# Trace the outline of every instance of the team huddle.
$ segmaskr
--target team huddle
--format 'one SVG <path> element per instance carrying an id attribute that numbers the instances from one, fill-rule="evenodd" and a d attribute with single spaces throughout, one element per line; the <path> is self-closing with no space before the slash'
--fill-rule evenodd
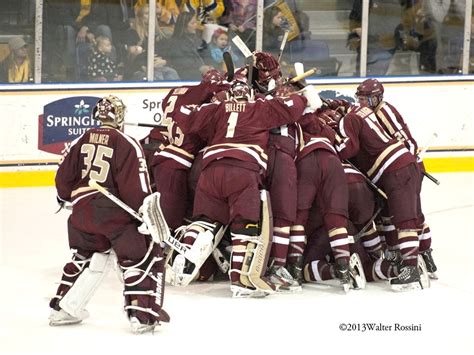
<path id="1" fill-rule="evenodd" d="M 305 283 L 332 283 L 346 291 L 364 288 L 367 281 L 389 280 L 391 289 L 398 291 L 429 287 L 429 279 L 436 279 L 436 267 L 431 252 L 431 233 L 421 210 L 420 193 L 424 170 L 417 145 L 401 115 L 394 106 L 383 100 L 384 88 L 376 79 L 367 79 L 356 88 L 357 105 L 341 100 L 320 99 L 314 87 L 301 80 L 283 79 L 278 61 L 266 52 L 255 52 L 253 63 L 225 76 L 216 70 L 207 71 L 200 84 L 173 88 L 163 100 L 163 121 L 140 142 L 123 133 L 126 107 L 118 97 L 108 95 L 97 103 L 92 116 L 102 123 L 99 128 L 90 129 L 72 143 L 60 164 L 56 178 L 59 205 L 73 204 L 68 223 L 69 244 L 73 252 L 72 261 L 66 264 L 57 294 L 51 301 L 50 325 L 77 324 L 88 316 L 85 307 L 103 278 L 109 259 L 117 263 L 123 279 L 126 313 L 134 333 L 144 333 L 171 319 L 162 307 L 165 282 L 179 287 L 206 280 L 229 279 L 232 297 L 264 297 L 274 293 L 299 291 Z"/>

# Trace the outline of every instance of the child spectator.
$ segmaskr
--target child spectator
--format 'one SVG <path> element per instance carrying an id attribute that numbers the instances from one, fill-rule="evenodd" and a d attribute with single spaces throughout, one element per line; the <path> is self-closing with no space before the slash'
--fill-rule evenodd
<path id="1" fill-rule="evenodd" d="M 214 32 L 212 36 L 211 43 L 209 46 L 210 53 L 212 60 L 212 64 L 215 68 L 219 69 L 226 70 L 226 68 L 223 59 L 223 55 L 225 51 L 230 52 L 234 63 L 238 62 L 238 57 L 231 51 L 231 47 L 229 44 L 229 39 L 227 31 L 221 28 L 217 28 Z"/>
<path id="2" fill-rule="evenodd" d="M 14 37 L 9 41 L 10 55 L 0 63 L 0 82 L 19 83 L 27 82 L 32 80 L 31 64 L 28 56 L 27 45 L 23 38 L 19 37 Z"/>
<path id="3" fill-rule="evenodd" d="M 91 81 L 102 82 L 115 81 L 122 80 L 121 76 L 118 75 L 116 62 L 111 57 L 113 47 L 110 38 L 103 36 L 98 36 L 95 41 L 96 43 L 94 49 L 89 56 L 88 66 L 87 70 L 88 76 Z"/>

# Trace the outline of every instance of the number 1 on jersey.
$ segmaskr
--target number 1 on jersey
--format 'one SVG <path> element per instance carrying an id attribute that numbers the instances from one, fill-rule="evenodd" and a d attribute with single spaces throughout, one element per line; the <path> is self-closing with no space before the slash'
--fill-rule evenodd
<path id="1" fill-rule="evenodd" d="M 227 138 L 231 138 L 234 137 L 235 129 L 237 123 L 238 117 L 238 112 L 231 112 L 231 113 L 228 120 L 228 125 L 227 132 L 225 137 Z"/>

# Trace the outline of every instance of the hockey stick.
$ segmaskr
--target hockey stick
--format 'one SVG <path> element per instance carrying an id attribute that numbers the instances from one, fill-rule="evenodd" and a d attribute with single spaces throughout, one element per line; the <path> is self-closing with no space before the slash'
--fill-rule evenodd
<path id="1" fill-rule="evenodd" d="M 356 171 L 360 173 L 364 178 L 364 179 L 370 187 L 374 190 L 382 197 L 386 200 L 388 199 L 388 198 L 385 192 L 382 190 L 376 185 L 363 173 L 353 164 L 348 160 L 346 158 L 343 162 L 349 165 Z"/>
<path id="2" fill-rule="evenodd" d="M 156 128 L 159 127 L 166 128 L 166 126 L 157 124 L 141 123 L 130 122 L 126 122 L 123 124 L 131 126 L 146 127 Z"/>
<path id="3" fill-rule="evenodd" d="M 231 54 L 227 51 L 223 53 L 223 59 L 226 66 L 227 72 L 227 81 L 230 82 L 233 80 L 234 76 L 234 65 Z"/>
<path id="4" fill-rule="evenodd" d="M 280 46 L 278 58 L 278 63 L 280 63 L 282 55 L 288 39 L 289 33 L 289 32 L 287 29 L 285 32 Z"/>
<path id="5" fill-rule="evenodd" d="M 432 135 L 422 148 L 418 149 L 417 155 L 419 158 L 423 158 L 424 155 L 431 145 L 436 138 L 437 140 L 438 135 L 435 131 Z"/>
<path id="6" fill-rule="evenodd" d="M 369 220 L 359 232 L 353 236 L 354 242 L 355 243 L 356 243 L 360 240 L 363 235 L 370 227 L 375 219 L 383 209 L 383 206 L 379 206 L 376 211 L 373 215 Z"/>

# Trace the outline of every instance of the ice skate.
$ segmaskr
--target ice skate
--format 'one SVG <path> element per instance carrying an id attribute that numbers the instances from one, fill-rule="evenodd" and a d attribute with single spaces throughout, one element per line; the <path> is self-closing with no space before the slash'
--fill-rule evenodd
<path id="1" fill-rule="evenodd" d="M 364 289 L 366 285 L 366 280 L 364 272 L 362 263 L 358 254 L 357 253 L 353 253 L 350 258 L 349 263 L 349 274 L 351 278 L 352 283 L 352 287 L 355 289 Z"/>
<path id="2" fill-rule="evenodd" d="M 341 284 L 343 288 L 346 293 L 350 291 L 351 285 L 351 279 L 349 270 L 349 266 L 346 261 L 347 260 L 341 259 L 336 260 L 335 269 L 336 276 L 340 281 Z"/>
<path id="3" fill-rule="evenodd" d="M 142 324 L 137 317 L 133 316 L 129 318 L 131 329 L 134 334 L 142 334 L 148 332 L 153 332 L 155 328 L 158 323 L 148 324 Z"/>
<path id="4" fill-rule="evenodd" d="M 430 287 L 430 278 L 425 261 L 421 255 L 418 255 L 418 269 L 420 276 L 420 282 L 423 289 L 431 288 Z"/>
<path id="5" fill-rule="evenodd" d="M 55 326 L 68 325 L 77 324 L 81 322 L 85 319 L 89 317 L 89 314 L 87 310 L 82 310 L 80 316 L 78 317 L 73 316 L 61 309 L 58 311 L 54 309 L 52 309 L 49 318 L 50 322 L 49 323 L 50 326 Z"/>
<path id="6" fill-rule="evenodd" d="M 419 253 L 422 257 L 426 266 L 426 268 L 429 278 L 434 279 L 438 279 L 437 275 L 434 273 L 437 271 L 437 267 L 431 254 L 432 250 L 431 248 L 427 250 Z"/>
<path id="7" fill-rule="evenodd" d="M 419 271 L 417 266 L 403 266 L 400 271 L 400 273 L 397 278 L 392 279 L 390 282 L 392 289 L 396 291 L 406 291 L 411 290 L 422 289 L 422 285 L 420 281 L 420 276 Z"/>
<path id="8" fill-rule="evenodd" d="M 287 270 L 294 280 L 296 280 L 300 286 L 302 283 L 304 278 L 303 275 L 303 256 L 299 256 L 296 260 L 295 262 L 289 263 L 287 265 Z"/>
<path id="9" fill-rule="evenodd" d="M 268 275 L 269 281 L 271 282 L 276 286 L 277 292 L 292 292 L 301 291 L 302 289 L 301 285 L 293 277 L 284 266 L 279 265 L 275 265 L 269 268 Z"/>
<path id="10" fill-rule="evenodd" d="M 232 292 L 232 297 L 235 298 L 262 298 L 267 296 L 271 293 L 263 290 L 255 289 L 257 288 L 249 287 L 245 286 L 239 282 L 234 282 L 236 283 L 232 283 L 230 287 Z"/>

